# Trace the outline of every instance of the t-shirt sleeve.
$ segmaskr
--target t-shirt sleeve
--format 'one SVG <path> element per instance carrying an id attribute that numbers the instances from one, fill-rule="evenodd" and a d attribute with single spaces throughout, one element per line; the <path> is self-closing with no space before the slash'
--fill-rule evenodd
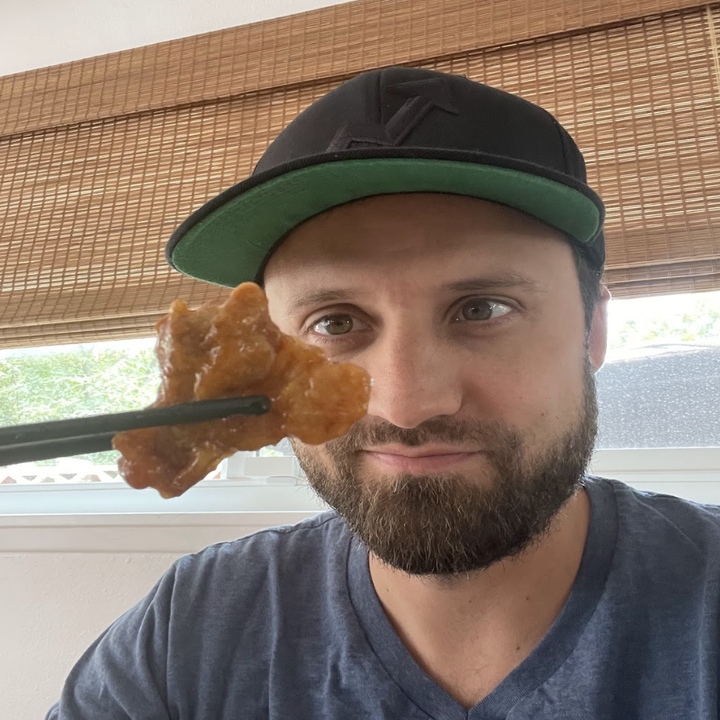
<path id="1" fill-rule="evenodd" d="M 45 720 L 170 720 L 167 695 L 168 632 L 175 575 L 175 564 L 163 576 L 146 597 L 112 624 L 83 654 L 70 673 L 64 685 L 59 702 L 50 709 Z"/>

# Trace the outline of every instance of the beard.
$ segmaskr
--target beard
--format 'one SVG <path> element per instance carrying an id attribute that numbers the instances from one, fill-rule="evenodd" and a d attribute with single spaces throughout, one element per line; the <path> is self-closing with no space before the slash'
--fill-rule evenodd
<path id="1" fill-rule="evenodd" d="M 352 531 L 381 562 L 411 575 L 450 577 L 480 571 L 504 559 L 516 556 L 547 535 L 556 515 L 579 488 L 593 450 L 597 429 L 597 399 L 592 365 L 586 357 L 582 400 L 573 423 L 540 450 L 530 451 L 520 430 L 499 423 L 438 416 L 408 430 L 369 417 L 356 423 L 345 436 L 323 444 L 327 459 L 318 458 L 317 450 L 293 440 L 294 449 L 314 491 L 343 517 Z M 417 447 L 430 443 L 478 447 L 489 469 L 489 477 L 475 479 L 459 473 L 444 473 L 424 475 L 401 473 L 362 478 L 360 451 L 388 443 Z"/>

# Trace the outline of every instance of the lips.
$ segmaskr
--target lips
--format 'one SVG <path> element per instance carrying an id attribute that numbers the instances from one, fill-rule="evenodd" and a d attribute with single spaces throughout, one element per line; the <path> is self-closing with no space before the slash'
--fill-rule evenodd
<path id="1" fill-rule="evenodd" d="M 463 464 L 474 459 L 481 455 L 481 451 L 459 451 L 455 449 L 443 448 L 387 448 L 366 450 L 361 453 L 370 463 L 379 467 L 410 473 L 426 473 L 452 469 L 456 469 Z"/>

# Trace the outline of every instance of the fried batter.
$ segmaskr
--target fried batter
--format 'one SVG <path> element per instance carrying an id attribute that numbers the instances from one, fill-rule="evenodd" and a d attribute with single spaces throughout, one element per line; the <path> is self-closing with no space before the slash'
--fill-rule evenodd
<path id="1" fill-rule="evenodd" d="M 255 450 L 278 442 L 288 434 L 310 444 L 318 444 L 347 433 L 352 424 L 367 413 L 371 379 L 366 371 L 352 364 L 330 362 L 321 350 L 280 332 L 269 317 L 266 296 L 260 287 L 252 283 L 243 283 L 234 289 L 226 303 L 209 303 L 193 311 L 181 300 L 173 302 L 169 313 L 157 323 L 158 342 L 156 351 L 162 374 L 162 383 L 154 407 L 206 399 L 267 394 L 273 404 L 269 413 L 258 416 L 236 416 L 198 423 L 133 430 L 115 435 L 113 446 L 122 453 L 118 469 L 127 482 L 135 488 L 154 487 L 166 498 L 180 495 L 211 472 L 221 460 L 240 450 Z"/>

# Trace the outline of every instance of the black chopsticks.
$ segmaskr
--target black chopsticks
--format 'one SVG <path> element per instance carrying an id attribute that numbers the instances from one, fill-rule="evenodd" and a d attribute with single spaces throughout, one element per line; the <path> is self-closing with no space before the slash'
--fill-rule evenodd
<path id="1" fill-rule="evenodd" d="M 112 449 L 112 439 L 115 434 L 128 430 L 159 426 L 201 422 L 236 415 L 260 415 L 269 411 L 271 404 L 268 396 L 254 396 L 206 400 L 135 411 L 5 427 L 0 427 L 0 466 Z"/>

